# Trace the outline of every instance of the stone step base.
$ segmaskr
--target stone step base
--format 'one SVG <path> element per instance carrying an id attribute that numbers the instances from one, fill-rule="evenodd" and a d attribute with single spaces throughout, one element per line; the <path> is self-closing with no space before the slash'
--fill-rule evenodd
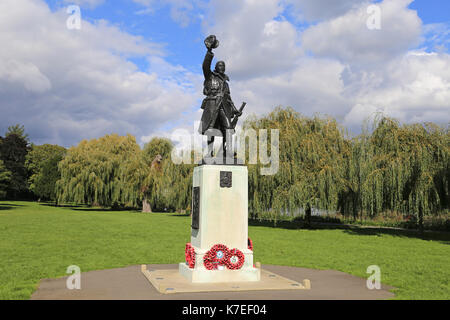
<path id="1" fill-rule="evenodd" d="M 179 273 L 186 279 L 190 282 L 195 283 L 215 283 L 238 282 L 249 282 L 260 281 L 260 269 L 252 267 L 244 266 L 238 270 L 230 270 L 225 267 L 224 269 L 220 270 L 211 270 L 196 268 L 198 269 L 190 269 L 186 263 L 179 263 Z"/>

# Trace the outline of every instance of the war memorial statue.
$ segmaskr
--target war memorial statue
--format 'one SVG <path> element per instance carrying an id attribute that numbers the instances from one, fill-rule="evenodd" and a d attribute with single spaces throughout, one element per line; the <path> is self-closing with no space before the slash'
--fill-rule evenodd
<path id="1" fill-rule="evenodd" d="M 239 111 L 235 106 L 231 98 L 228 82 L 229 78 L 225 73 L 226 68 L 224 60 L 216 63 L 214 71 L 211 71 L 211 65 L 214 55 L 213 50 L 219 46 L 219 42 L 213 34 L 206 38 L 204 42 L 207 48 L 207 52 L 203 62 L 204 86 L 203 93 L 206 97 L 203 101 L 201 107 L 203 112 L 199 129 L 199 133 L 203 135 L 207 135 L 208 152 L 207 156 L 213 158 L 214 154 L 214 140 L 215 136 L 219 136 L 223 137 L 222 150 L 223 159 L 228 163 L 234 159 L 234 155 L 232 143 L 232 138 L 238 119 L 241 115 L 246 103 L 244 102 Z"/>
<path id="2" fill-rule="evenodd" d="M 248 167 L 234 157 L 232 140 L 237 121 L 242 114 L 245 102 L 238 111 L 231 98 L 228 83 L 229 79 L 225 72 L 225 62 L 218 61 L 213 72 L 210 67 L 214 56 L 212 50 L 218 47 L 219 42 L 213 34 L 205 39 L 205 44 L 208 50 L 203 63 L 204 80 L 204 99 L 201 107 L 203 112 L 199 129 L 200 134 L 208 136 L 208 155 L 203 157 L 203 163 L 194 167 L 192 178 L 191 229 L 190 241 L 185 246 L 185 262 L 180 262 L 176 271 L 166 270 L 149 271 L 143 268 L 142 272 L 160 293 L 193 292 L 205 292 L 218 291 L 222 292 L 254 290 L 306 289 L 311 287 L 267 272 L 263 272 L 260 263 L 254 261 L 253 243 L 248 234 Z M 213 144 L 215 136 L 222 136 L 224 141 L 218 155 L 214 156 Z"/>
<path id="3" fill-rule="evenodd" d="M 211 72 L 211 65 L 214 55 L 211 50 L 218 47 L 219 42 L 213 34 L 204 39 L 207 51 L 203 64 L 203 70 L 205 79 L 203 92 L 206 97 L 202 104 L 203 113 L 199 130 L 200 134 L 208 136 L 208 155 L 204 156 L 202 165 L 194 167 L 192 187 L 192 207 L 191 241 L 186 244 L 185 251 L 186 262 L 179 264 L 179 274 L 190 283 L 214 283 L 259 282 L 261 274 L 260 268 L 255 267 L 253 260 L 253 252 L 249 245 L 248 230 L 248 167 L 240 164 L 234 157 L 232 142 L 235 127 L 244 107 L 245 102 L 238 111 L 231 98 L 228 83 L 229 78 L 225 73 L 225 64 L 222 60 L 216 63 L 215 70 Z M 222 148 L 215 157 L 213 145 L 215 136 L 223 136 Z"/>

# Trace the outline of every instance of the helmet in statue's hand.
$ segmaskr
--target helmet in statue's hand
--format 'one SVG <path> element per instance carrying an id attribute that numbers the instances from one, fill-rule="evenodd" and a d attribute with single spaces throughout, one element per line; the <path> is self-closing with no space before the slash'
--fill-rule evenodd
<path id="1" fill-rule="evenodd" d="M 206 46 L 209 50 L 217 48 L 219 45 L 219 40 L 217 40 L 215 35 L 209 35 L 204 41 L 204 42 Z"/>

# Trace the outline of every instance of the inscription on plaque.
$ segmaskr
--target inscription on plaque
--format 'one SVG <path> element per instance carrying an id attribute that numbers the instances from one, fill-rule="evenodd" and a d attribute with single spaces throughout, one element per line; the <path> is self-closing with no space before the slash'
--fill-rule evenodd
<path id="1" fill-rule="evenodd" d="M 192 200 L 192 223 L 191 227 L 194 229 L 199 229 L 199 221 L 200 193 L 200 187 L 193 187 Z"/>
<path id="2" fill-rule="evenodd" d="M 225 171 L 221 171 L 220 174 L 220 187 L 223 188 L 231 188 L 232 186 L 232 172 Z"/>

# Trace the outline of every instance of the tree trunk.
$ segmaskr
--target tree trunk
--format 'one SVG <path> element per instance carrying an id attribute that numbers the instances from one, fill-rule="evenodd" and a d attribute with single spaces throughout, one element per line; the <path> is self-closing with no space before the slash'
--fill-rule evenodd
<path id="1" fill-rule="evenodd" d="M 357 221 L 358 217 L 358 210 L 357 203 L 358 205 L 358 200 L 357 196 L 355 192 L 352 192 L 353 208 L 353 220 L 356 221 Z"/>
<path id="2" fill-rule="evenodd" d="M 310 204 L 307 204 L 305 211 L 305 218 L 306 226 L 309 227 L 311 226 L 311 208 Z"/>
<path id="3" fill-rule="evenodd" d="M 423 211 L 422 206 L 419 206 L 419 215 L 418 219 L 419 227 L 419 231 L 422 235 L 424 230 L 423 221 Z"/>
<path id="4" fill-rule="evenodd" d="M 142 212 L 145 213 L 150 213 L 152 212 L 150 203 L 148 201 L 146 197 L 144 197 L 142 207 Z"/>

